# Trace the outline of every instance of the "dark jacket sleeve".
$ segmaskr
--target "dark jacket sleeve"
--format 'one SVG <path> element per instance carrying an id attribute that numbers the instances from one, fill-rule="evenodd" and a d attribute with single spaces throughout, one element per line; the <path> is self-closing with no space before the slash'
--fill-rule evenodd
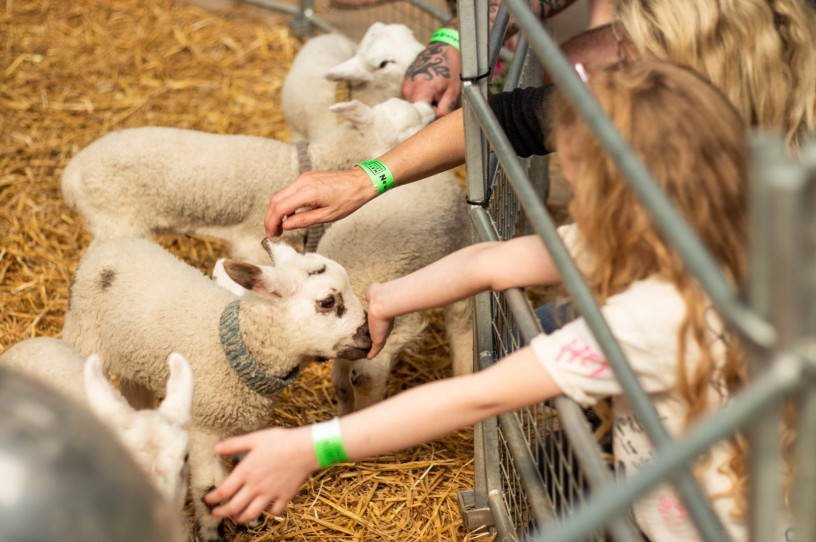
<path id="1" fill-rule="evenodd" d="M 517 89 L 512 91 L 489 95 L 488 102 L 494 114 L 506 133 L 510 142 L 519 157 L 524 157 L 547 154 L 553 151 L 549 136 L 552 122 L 551 104 L 555 88 L 553 84 L 541 87 L 532 87 Z"/>

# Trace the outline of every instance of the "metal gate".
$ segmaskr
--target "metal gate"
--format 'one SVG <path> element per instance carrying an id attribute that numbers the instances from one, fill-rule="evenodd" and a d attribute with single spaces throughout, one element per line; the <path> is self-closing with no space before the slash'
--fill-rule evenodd
<path id="1" fill-rule="evenodd" d="M 776 435 L 783 399 L 797 399 L 799 414 L 794 511 L 797 540 L 816 540 L 815 518 L 810 509 L 816 502 L 815 445 L 811 422 L 816 420 L 813 379 L 816 349 L 816 140 L 806 146 L 798 163 L 785 158 L 782 141 L 761 133 L 753 137 L 751 152 L 751 283 L 746 300 L 729 286 L 709 254 L 628 147 L 523 0 L 505 0 L 492 36 L 487 34 L 487 0 L 459 3 L 467 159 L 468 197 L 477 241 L 507 239 L 519 234 L 529 223 L 547 244 L 574 303 L 592 329 L 639 420 L 656 448 L 656 460 L 628 479 L 614 480 L 582 409 L 564 397 L 492 419 L 478 426 L 475 439 L 476 474 L 473 490 L 459 494 L 466 525 L 493 524 L 500 540 L 532 539 L 545 541 L 606 540 L 624 541 L 643 540 L 629 513 L 632 503 L 659 484 L 670 480 L 704 540 L 726 540 L 723 530 L 687 466 L 713 444 L 740 429 L 747 434 L 752 450 L 750 512 L 751 540 L 771 541 L 782 499 L 779 489 L 780 448 Z M 677 440 L 668 435 L 608 328 L 593 297 L 557 235 L 555 225 L 528 174 L 530 165 L 518 159 L 486 103 L 487 83 L 481 76 L 494 64 L 508 13 L 520 24 L 521 38 L 507 83 L 511 86 L 518 81 L 529 50 L 565 91 L 645 204 L 664 236 L 672 242 L 725 320 L 741 335 L 748 350 L 752 384 L 724 408 Z M 501 293 L 487 293 L 477 297 L 477 369 L 487 367 L 541 331 L 524 293 L 519 289 Z"/>

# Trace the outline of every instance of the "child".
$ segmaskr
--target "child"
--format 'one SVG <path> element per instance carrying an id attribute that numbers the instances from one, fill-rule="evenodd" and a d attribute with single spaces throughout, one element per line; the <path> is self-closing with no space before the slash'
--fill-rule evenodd
<path id="1" fill-rule="evenodd" d="M 670 432 L 676 436 L 701 415 L 716 409 L 745 382 L 743 357 L 735 341 L 712 310 L 704 292 L 660 236 L 644 208 L 592 134 L 562 96 L 555 110 L 555 144 L 574 195 L 570 208 L 574 223 L 559 230 L 589 282 L 612 330 Z M 613 446 L 617 465 L 629 475 L 652 456 L 652 448 L 622 396 L 621 389 L 585 322 L 579 318 L 549 335 L 541 335 L 484 371 L 415 387 L 352 415 L 308 427 L 270 429 L 222 441 L 215 449 L 220 454 L 249 452 L 223 483 L 206 497 L 217 515 L 245 523 L 266 510 L 279 515 L 312 472 L 333 463 L 372 456 L 424 443 L 491 417 L 564 394 L 585 406 L 611 396 L 614 416 Z M 746 281 L 746 178 L 742 120 L 721 93 L 690 70 L 672 64 L 642 63 L 618 66 L 590 76 L 588 85 L 610 118 L 721 265 L 723 271 L 738 288 Z M 370 285 L 366 293 L 373 346 L 369 358 L 381 350 L 396 316 L 445 304 L 484 291 L 557 283 L 560 277 L 542 241 L 535 235 L 506 241 L 475 244 L 404 277 L 386 283 Z M 720 518 L 735 540 L 748 540 L 742 520 L 735 516 L 742 506 L 746 472 L 745 450 L 735 440 L 719 444 L 695 469 Z M 694 531 L 671 487 L 665 484 L 634 505 L 637 523 L 650 540 L 695 540 Z"/>

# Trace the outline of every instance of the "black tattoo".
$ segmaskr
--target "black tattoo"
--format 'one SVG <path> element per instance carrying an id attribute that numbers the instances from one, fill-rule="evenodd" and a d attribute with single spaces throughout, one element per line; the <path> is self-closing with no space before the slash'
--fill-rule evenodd
<path id="1" fill-rule="evenodd" d="M 425 50 L 420 53 L 406 71 L 404 78 L 414 80 L 421 78 L 429 80 L 437 77 L 447 79 L 451 79 L 451 71 L 447 63 L 448 62 L 446 48 L 451 48 L 451 46 L 440 42 L 433 42 Z"/>

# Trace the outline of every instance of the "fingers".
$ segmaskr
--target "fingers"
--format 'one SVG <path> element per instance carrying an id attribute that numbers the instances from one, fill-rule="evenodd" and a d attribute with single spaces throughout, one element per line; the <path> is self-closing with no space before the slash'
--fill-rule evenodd
<path id="1" fill-rule="evenodd" d="M 229 438 L 216 443 L 214 450 L 217 454 L 224 455 L 235 454 L 243 452 L 250 451 L 253 446 L 254 440 L 253 433 L 243 435 Z"/>

